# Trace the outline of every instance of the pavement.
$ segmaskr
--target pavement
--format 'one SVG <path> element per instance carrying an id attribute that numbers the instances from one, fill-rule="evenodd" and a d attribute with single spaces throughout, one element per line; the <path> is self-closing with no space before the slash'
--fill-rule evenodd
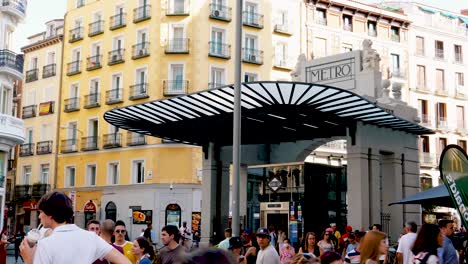
<path id="1" fill-rule="evenodd" d="M 13 256 L 11 255 L 7 255 L 7 259 L 6 263 L 9 264 L 15 264 L 15 263 L 19 264 L 23 264 L 25 263 L 21 261 L 21 258 L 18 258 L 18 262 L 15 262 L 15 258 L 13 254 Z"/>

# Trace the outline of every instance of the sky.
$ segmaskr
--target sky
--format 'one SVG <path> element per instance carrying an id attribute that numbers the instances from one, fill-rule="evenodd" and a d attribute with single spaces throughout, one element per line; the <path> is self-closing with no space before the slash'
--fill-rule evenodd
<path id="1" fill-rule="evenodd" d="M 45 31 L 45 22 L 52 20 L 52 19 L 63 18 L 66 10 L 66 4 L 67 0 L 28 0 L 27 15 L 25 21 L 17 27 L 14 36 L 14 40 L 15 52 L 20 52 L 20 48 L 28 44 L 27 37 Z M 468 9 L 468 0 L 415 0 L 415 1 L 439 8 L 445 9 L 454 12 L 458 12 L 462 9 Z M 379 3 L 383 1 L 375 0 L 361 0 L 359 1 L 370 3 Z"/>

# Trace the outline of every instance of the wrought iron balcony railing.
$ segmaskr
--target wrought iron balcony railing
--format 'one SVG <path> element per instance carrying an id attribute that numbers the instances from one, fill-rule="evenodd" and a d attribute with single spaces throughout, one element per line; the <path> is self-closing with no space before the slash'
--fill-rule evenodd
<path id="1" fill-rule="evenodd" d="M 12 13 L 19 13 L 20 15 L 24 17 L 26 14 L 27 1 L 25 0 L 3 0 L 2 2 L 2 6 L 5 7 L 11 8 L 14 12 Z"/>
<path id="2" fill-rule="evenodd" d="M 190 8 L 189 7 L 189 1 L 187 0 L 176 0 L 172 1 L 167 1 L 166 15 L 169 16 L 185 16 L 189 15 Z"/>
<path id="3" fill-rule="evenodd" d="M 293 68 L 292 62 L 293 60 L 286 57 L 279 56 L 275 56 L 274 62 L 273 66 L 277 68 L 286 69 L 290 70 L 291 69 Z"/>
<path id="4" fill-rule="evenodd" d="M 420 121 L 421 125 L 428 127 L 432 127 L 432 121 L 430 116 L 426 114 L 421 114 L 420 117 Z"/>
<path id="5" fill-rule="evenodd" d="M 102 20 L 98 20 L 100 21 L 96 21 L 89 24 L 89 31 L 88 36 L 90 37 L 98 35 L 104 33 L 104 21 Z"/>
<path id="6" fill-rule="evenodd" d="M 243 14 L 243 25 L 258 28 L 263 28 L 263 23 L 264 15 L 253 12 L 248 11 L 244 11 Z"/>
<path id="7" fill-rule="evenodd" d="M 78 150 L 78 139 L 74 138 L 70 139 L 62 140 L 61 143 L 61 153 L 66 153 L 77 152 Z"/>
<path id="8" fill-rule="evenodd" d="M 188 80 L 164 80 L 163 83 L 163 90 L 164 96 L 169 96 L 186 94 L 187 92 L 189 83 Z"/>
<path id="9" fill-rule="evenodd" d="M 398 68 L 394 68 L 396 69 L 392 69 L 391 74 L 392 79 L 393 77 L 395 78 L 406 79 L 406 71 L 403 71 L 405 70 Z"/>
<path id="10" fill-rule="evenodd" d="M 114 133 L 110 134 L 104 134 L 103 141 L 103 148 L 106 149 L 113 148 L 117 148 L 122 146 L 121 141 L 121 133 Z"/>
<path id="11" fill-rule="evenodd" d="M 456 52 L 454 55 L 454 62 L 459 64 L 463 64 L 463 57 L 462 53 Z"/>
<path id="12" fill-rule="evenodd" d="M 226 85 L 223 83 L 215 83 L 212 82 L 208 83 L 209 90 L 210 89 L 216 88 Z"/>
<path id="13" fill-rule="evenodd" d="M 232 8 L 227 6 L 216 4 L 210 4 L 210 18 L 225 21 L 230 22 L 232 18 L 231 19 Z"/>
<path id="14" fill-rule="evenodd" d="M 318 17 L 316 18 L 315 19 L 315 23 L 319 25 L 323 25 L 326 26 L 327 24 L 327 19 L 323 17 Z"/>
<path id="15" fill-rule="evenodd" d="M 23 119 L 34 117 L 35 117 L 37 113 L 36 114 L 37 105 L 31 105 L 23 107 L 22 116 Z"/>
<path id="16" fill-rule="evenodd" d="M 168 54 L 188 54 L 189 52 L 189 39 L 187 38 L 175 38 L 167 40 L 165 48 L 165 53 Z"/>
<path id="17" fill-rule="evenodd" d="M 448 129 L 449 127 L 448 122 L 446 117 L 438 117 L 437 120 L 437 128 L 442 129 Z"/>
<path id="18" fill-rule="evenodd" d="M 229 44 L 218 42 L 210 41 L 209 44 L 210 49 L 209 50 L 209 56 L 222 58 L 229 59 L 231 58 L 231 45 Z"/>
<path id="19" fill-rule="evenodd" d="M 149 97 L 148 92 L 148 83 L 138 83 L 140 84 L 131 85 L 130 88 L 130 93 L 129 100 L 135 100 L 139 99 L 148 98 Z"/>
<path id="20" fill-rule="evenodd" d="M 55 64 L 50 64 L 43 66 L 42 78 L 46 78 L 51 77 L 56 75 L 56 64 L 54 63 Z"/>
<path id="21" fill-rule="evenodd" d="M 444 60 L 444 50 L 442 49 L 435 49 L 435 58 L 440 60 Z"/>
<path id="22" fill-rule="evenodd" d="M 151 18 L 151 5 L 144 5 L 134 9 L 134 17 L 133 22 L 136 23 L 146 20 Z"/>
<path id="23" fill-rule="evenodd" d="M 45 183 L 36 183 L 32 185 L 32 198 L 37 199 L 39 199 L 48 192 L 50 191 L 50 185 Z"/>
<path id="24" fill-rule="evenodd" d="M 106 91 L 106 103 L 107 105 L 119 103 L 123 102 L 123 89 L 121 88 L 116 88 L 118 89 L 114 89 Z"/>
<path id="25" fill-rule="evenodd" d="M 289 29 L 289 25 L 285 23 L 281 23 L 283 24 L 275 24 L 274 29 L 275 32 L 284 34 L 291 35 L 291 33 Z"/>
<path id="26" fill-rule="evenodd" d="M 352 31 L 352 24 L 343 24 L 343 30 L 346 31 Z"/>
<path id="27" fill-rule="evenodd" d="M 25 143 L 20 145 L 20 151 L 19 156 L 22 157 L 30 156 L 34 155 L 34 143 Z"/>
<path id="28" fill-rule="evenodd" d="M 110 30 L 115 30 L 126 26 L 126 13 L 120 13 L 110 17 Z"/>
<path id="29" fill-rule="evenodd" d="M 132 46 L 132 59 L 136 59 L 146 57 L 150 55 L 150 43 L 148 42 L 142 42 Z"/>
<path id="30" fill-rule="evenodd" d="M 125 49 L 121 49 L 123 48 L 119 49 L 113 50 L 108 53 L 109 55 L 108 61 L 108 65 L 112 65 L 120 63 L 123 63 L 125 60 L 124 53 L 125 55 Z"/>
<path id="31" fill-rule="evenodd" d="M 77 111 L 80 109 L 79 102 L 79 97 L 73 97 L 64 100 L 64 112 L 72 112 Z"/>
<path id="32" fill-rule="evenodd" d="M 83 27 L 79 27 L 69 30 L 70 37 L 69 38 L 69 43 L 72 43 L 83 39 Z"/>
<path id="33" fill-rule="evenodd" d="M 87 70 L 89 71 L 97 69 L 102 68 L 102 55 L 98 55 L 100 54 L 92 56 L 91 56 L 87 58 Z"/>
<path id="34" fill-rule="evenodd" d="M 33 69 L 26 71 L 26 76 L 25 80 L 26 82 L 30 82 L 38 80 L 39 73 L 39 69 L 35 68 L 37 69 Z"/>
<path id="35" fill-rule="evenodd" d="M 243 51 L 243 55 L 242 58 L 243 62 L 251 63 L 255 64 L 259 64 L 259 65 L 263 64 L 263 51 L 254 49 L 249 49 L 243 48 L 242 51 Z"/>
<path id="36" fill-rule="evenodd" d="M 420 152 L 420 163 L 424 165 L 436 165 L 437 161 L 437 155 L 434 153 L 424 152 Z"/>
<path id="37" fill-rule="evenodd" d="M 74 61 L 67 64 L 67 76 L 70 76 L 75 75 L 81 73 L 81 61 Z"/>
<path id="38" fill-rule="evenodd" d="M 375 37 L 377 36 L 377 31 L 375 30 L 369 30 L 368 32 L 368 36 Z"/>
<path id="39" fill-rule="evenodd" d="M 17 54 L 9 50 L 5 49 L 4 50 L 0 50 L 0 67 L 7 67 L 17 72 L 18 75 L 22 76 L 23 74 L 23 67 L 24 59 L 22 54 Z"/>
<path id="40" fill-rule="evenodd" d="M 87 151 L 98 150 L 99 148 L 98 144 L 99 138 L 98 136 L 90 136 L 88 137 L 82 137 L 81 140 L 81 150 L 83 151 Z"/>
<path id="41" fill-rule="evenodd" d="M 393 42 L 400 42 L 400 35 L 394 34 L 392 34 L 391 39 Z"/>
<path id="42" fill-rule="evenodd" d="M 146 144 L 146 139 L 145 135 L 131 132 L 127 132 L 127 146 L 131 146 L 144 145 Z"/>
<path id="43" fill-rule="evenodd" d="M 91 93 L 87 95 L 85 95 L 84 100 L 85 98 L 85 103 L 84 108 L 88 109 L 90 108 L 99 107 L 100 105 L 100 93 Z"/>
<path id="44" fill-rule="evenodd" d="M 36 154 L 39 155 L 44 154 L 48 154 L 52 153 L 52 145 L 53 141 L 49 140 L 50 141 L 41 141 L 37 143 L 36 150 Z"/>
<path id="45" fill-rule="evenodd" d="M 31 198 L 32 186 L 33 185 L 16 185 L 15 188 L 15 200 L 17 201 L 21 201 L 28 200 Z"/>

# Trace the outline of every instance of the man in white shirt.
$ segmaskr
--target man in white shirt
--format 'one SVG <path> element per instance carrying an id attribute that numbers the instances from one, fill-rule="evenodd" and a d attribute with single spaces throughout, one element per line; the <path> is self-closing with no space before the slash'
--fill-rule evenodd
<path id="1" fill-rule="evenodd" d="M 185 220 L 179 230 L 181 237 L 180 244 L 185 247 L 188 252 L 190 249 L 190 244 L 191 234 L 190 230 L 187 226 L 187 222 Z"/>
<path id="2" fill-rule="evenodd" d="M 264 228 L 259 228 L 256 234 L 256 238 L 258 243 L 260 247 L 260 251 L 258 252 L 257 257 L 256 264 L 280 264 L 280 259 L 278 254 L 275 248 L 271 245 L 270 244 L 270 233 L 268 229 L 263 227 Z"/>
<path id="3" fill-rule="evenodd" d="M 124 264 L 131 264 L 127 258 L 94 233 L 81 229 L 75 225 L 70 223 L 73 216 L 72 202 L 69 197 L 62 193 L 58 192 L 53 192 L 43 196 L 39 202 L 39 218 L 44 227 L 53 229 L 53 233 L 49 236 L 38 241 L 38 243 L 31 248 L 26 237 L 20 245 L 21 254 L 25 264 L 50 264 L 57 263 L 76 264 L 91 263 L 98 259 L 105 259 L 113 263 Z"/>
<path id="4" fill-rule="evenodd" d="M 232 229 L 230 228 L 226 228 L 224 233 L 225 239 L 218 244 L 218 248 L 229 250 L 228 249 L 230 245 L 229 242 L 229 240 L 232 236 Z"/>
<path id="5" fill-rule="evenodd" d="M 411 250 L 415 241 L 417 236 L 416 231 L 417 233 L 417 226 L 415 222 L 407 222 L 403 228 L 405 233 L 400 239 L 400 240 L 397 251 L 397 263 L 395 264 L 411 264 L 413 263 L 414 255 Z"/>

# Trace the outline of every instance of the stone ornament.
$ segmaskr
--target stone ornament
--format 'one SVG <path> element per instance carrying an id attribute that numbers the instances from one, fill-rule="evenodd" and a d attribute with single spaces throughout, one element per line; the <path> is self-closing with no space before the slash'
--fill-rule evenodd
<path id="1" fill-rule="evenodd" d="M 379 70 L 380 66 L 379 66 L 381 58 L 380 57 L 376 50 L 372 48 L 372 41 L 369 39 L 365 39 L 362 44 L 363 47 L 362 52 L 362 59 L 363 71 L 368 71 Z"/>

